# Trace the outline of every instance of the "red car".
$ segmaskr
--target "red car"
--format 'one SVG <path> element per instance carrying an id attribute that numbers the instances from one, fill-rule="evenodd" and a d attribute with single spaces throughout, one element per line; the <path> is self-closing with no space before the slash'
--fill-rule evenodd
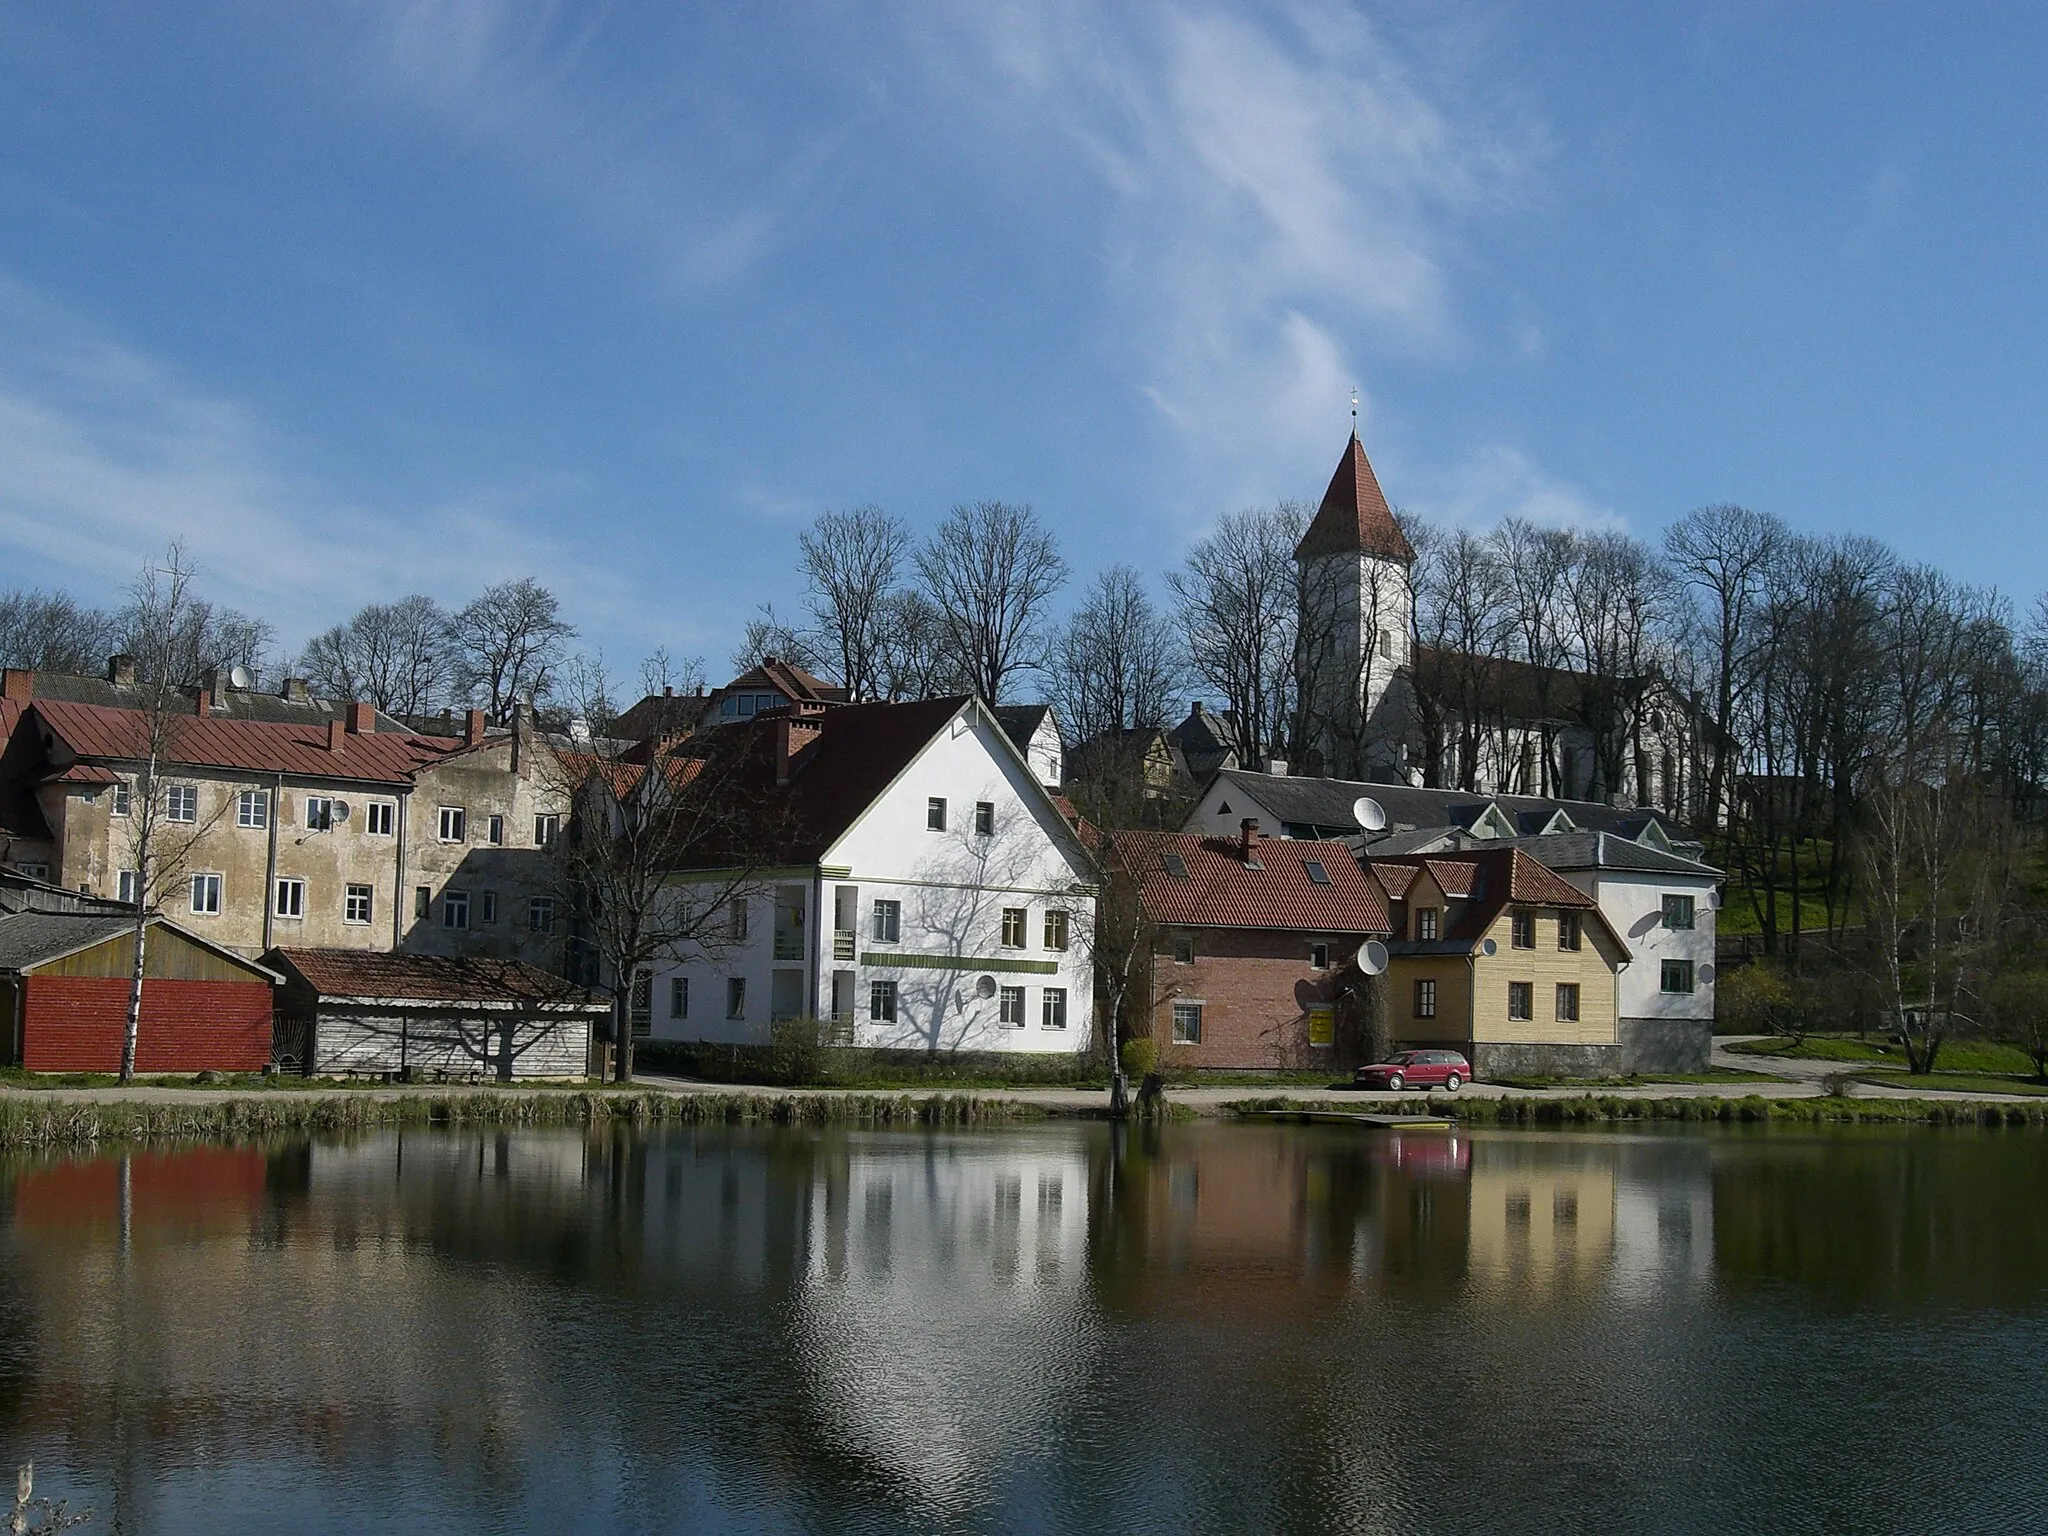
<path id="1" fill-rule="evenodd" d="M 1355 1074 L 1355 1087 L 1397 1090 L 1410 1087 L 1424 1089 L 1439 1087 L 1454 1093 L 1472 1077 L 1471 1065 L 1461 1053 L 1449 1050 L 1413 1050 L 1396 1053 L 1384 1062 L 1358 1067 Z"/>

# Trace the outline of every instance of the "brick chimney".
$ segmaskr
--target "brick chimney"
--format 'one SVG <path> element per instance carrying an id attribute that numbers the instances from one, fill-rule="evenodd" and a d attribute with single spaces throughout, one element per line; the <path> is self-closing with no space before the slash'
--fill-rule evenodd
<path id="1" fill-rule="evenodd" d="M 26 669 L 6 668 L 4 672 L 4 682 L 0 682 L 0 696 L 8 702 L 25 704 L 33 700 L 34 684 L 34 672 Z"/>
<path id="2" fill-rule="evenodd" d="M 201 688 L 211 697 L 218 698 L 224 686 L 229 680 L 229 673 L 218 667 L 210 667 L 202 671 L 200 681 Z"/>
<path id="3" fill-rule="evenodd" d="M 816 718 L 800 718 L 794 713 L 778 715 L 773 722 L 777 785 L 786 785 L 790 781 L 793 759 L 819 737 L 822 723 Z"/>
<path id="4" fill-rule="evenodd" d="M 464 736 L 465 745 L 472 747 L 480 746 L 485 738 L 485 712 L 480 709 L 469 709 L 465 715 Z"/>
<path id="5" fill-rule="evenodd" d="M 1249 869 L 1264 869 L 1259 850 L 1262 839 L 1259 820 L 1255 817 L 1244 817 L 1240 825 L 1240 854 L 1245 867 Z"/>
<path id="6" fill-rule="evenodd" d="M 376 728 L 376 711 L 373 704 L 366 702 L 352 702 L 349 706 L 346 724 L 347 732 L 354 734 L 373 734 Z"/>
<path id="7" fill-rule="evenodd" d="M 132 686 L 136 679 L 134 656 L 124 653 L 118 653 L 109 658 L 107 669 L 108 682 L 117 685 Z"/>
<path id="8" fill-rule="evenodd" d="M 195 702 L 195 715 L 200 718 L 208 718 L 212 712 L 213 692 L 210 687 L 202 687 L 197 690 Z"/>
<path id="9" fill-rule="evenodd" d="M 336 718 L 328 720 L 327 749 L 330 753 L 341 754 L 345 752 L 345 728 L 343 720 Z"/>
<path id="10" fill-rule="evenodd" d="M 283 682 L 281 696 L 288 701 L 299 703 L 307 702 L 309 698 L 308 679 L 296 677 L 286 677 Z"/>

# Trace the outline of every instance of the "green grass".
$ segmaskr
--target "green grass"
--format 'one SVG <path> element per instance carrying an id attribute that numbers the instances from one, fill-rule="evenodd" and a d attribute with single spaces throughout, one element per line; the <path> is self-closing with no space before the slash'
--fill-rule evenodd
<path id="1" fill-rule="evenodd" d="M 1440 1096 L 1400 1106 L 1400 1112 L 1455 1117 L 1461 1124 L 1533 1127 L 1656 1122 L 1763 1125 L 1873 1124 L 1880 1123 L 1994 1127 L 2048 1127 L 2048 1103 L 1992 1104 L 1837 1097 L 1770 1099 L 1760 1097 L 1651 1099 L 1601 1095 L 1586 1095 L 1565 1099 L 1507 1098 L 1459 1101 Z M 1224 1105 L 1226 1111 L 1251 1112 L 1274 1109 L 1342 1111 L 1356 1106 L 1337 1101 L 1252 1100 Z"/>
<path id="2" fill-rule="evenodd" d="M 1725 1084 L 1736 1085 L 1761 1082 L 1780 1083 L 1789 1080 L 1769 1072 L 1738 1069 L 1722 1069 L 1697 1073 L 1631 1074 L 1622 1076 L 1586 1077 L 1551 1076 L 1526 1074 L 1488 1077 L 1485 1083 L 1513 1088 L 1536 1089 L 1564 1087 L 1579 1088 L 1635 1087 L 1645 1084 Z"/>
<path id="3" fill-rule="evenodd" d="M 1906 1059 L 1904 1049 L 1874 1039 L 1846 1036 L 1810 1035 L 1796 1042 L 1786 1036 L 1732 1044 L 1725 1048 L 1734 1054 L 1768 1056 L 1799 1060 L 1890 1063 L 1903 1064 Z M 1943 1043 L 1935 1061 L 1938 1069 L 1975 1073 L 2033 1075 L 2032 1059 L 2015 1047 L 1987 1041 L 1951 1039 Z"/>
<path id="4" fill-rule="evenodd" d="M 1853 1074 L 1856 1081 L 1891 1088 L 2013 1095 L 2035 1097 L 2048 1096 L 2048 1083 L 2037 1077 L 1938 1070 L 1931 1074 L 1915 1075 L 1901 1069 L 1863 1071 Z"/>
<path id="5" fill-rule="evenodd" d="M 215 1081 L 201 1081 L 194 1075 L 148 1075 L 135 1077 L 132 1086 L 217 1092 L 227 1090 L 261 1093 L 291 1093 L 384 1090 L 399 1087 L 420 1091 L 442 1086 L 438 1084 L 397 1084 L 371 1078 L 304 1077 L 296 1074 L 223 1074 Z M 121 1087 L 116 1073 L 34 1073 L 18 1067 L 0 1067 L 0 1086 L 35 1090 Z M 510 1084 L 488 1081 L 477 1084 L 499 1090 L 574 1092 L 587 1090 L 595 1085 L 589 1079 L 516 1081 Z"/>

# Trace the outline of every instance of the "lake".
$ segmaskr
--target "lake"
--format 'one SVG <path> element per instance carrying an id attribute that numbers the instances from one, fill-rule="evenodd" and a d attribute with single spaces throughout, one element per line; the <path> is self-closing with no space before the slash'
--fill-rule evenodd
<path id="1" fill-rule="evenodd" d="M 38 1461 L 39 1489 L 95 1506 L 92 1532 L 1898 1531 L 2047 1529 L 2048 1137 L 2025 1131 L 1396 1132 L 1205 1123 L 1148 1130 L 1059 1122 L 1010 1130 L 904 1131 L 684 1128 L 648 1132 L 431 1132 L 4 1165 L 0 1184 L 0 1454 Z"/>

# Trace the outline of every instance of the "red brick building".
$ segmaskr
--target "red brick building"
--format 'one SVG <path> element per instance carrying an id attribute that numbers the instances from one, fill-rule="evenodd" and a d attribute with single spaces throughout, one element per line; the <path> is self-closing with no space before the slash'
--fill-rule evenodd
<path id="1" fill-rule="evenodd" d="M 1113 834 L 1112 876 L 1134 891 L 1145 922 L 1141 941 L 1150 950 L 1149 989 L 1140 981 L 1150 1028 L 1165 1061 L 1182 1066 L 1247 1069 L 1341 1066 L 1355 1062 L 1361 1046 L 1361 983 L 1355 957 L 1365 939 L 1389 935 L 1392 927 L 1385 893 L 1342 842 L 1262 838 L 1255 819 L 1246 819 L 1238 838 L 1133 832 Z"/>

